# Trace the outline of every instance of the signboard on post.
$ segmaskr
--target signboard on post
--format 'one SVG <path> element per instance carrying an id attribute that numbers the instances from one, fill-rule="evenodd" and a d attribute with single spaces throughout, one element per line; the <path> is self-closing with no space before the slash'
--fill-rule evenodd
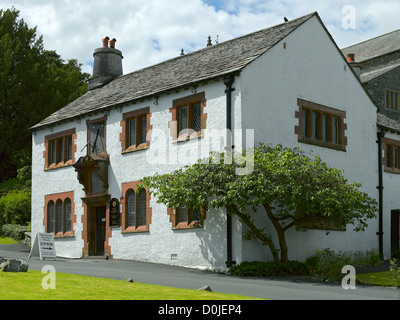
<path id="1" fill-rule="evenodd" d="M 45 233 L 40 233 L 36 235 L 35 240 L 32 246 L 31 252 L 28 258 L 29 259 L 33 256 L 39 256 L 41 261 L 47 258 L 48 259 L 52 259 L 56 260 L 56 253 L 54 240 L 54 236 L 53 234 Z"/>

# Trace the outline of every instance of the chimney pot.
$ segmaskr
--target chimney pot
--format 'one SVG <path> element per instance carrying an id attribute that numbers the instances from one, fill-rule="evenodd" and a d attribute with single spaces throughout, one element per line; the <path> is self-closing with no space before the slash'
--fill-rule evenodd
<path id="1" fill-rule="evenodd" d="M 111 40 L 109 40 L 110 46 L 110 48 L 114 48 L 115 50 L 115 43 L 118 41 L 114 38 Z"/>
<path id="2" fill-rule="evenodd" d="M 108 48 L 109 37 L 106 37 L 102 39 L 103 44 L 103 48 Z"/>
<path id="3" fill-rule="evenodd" d="M 347 59 L 349 63 L 351 62 L 355 62 L 355 54 L 348 54 Z"/>

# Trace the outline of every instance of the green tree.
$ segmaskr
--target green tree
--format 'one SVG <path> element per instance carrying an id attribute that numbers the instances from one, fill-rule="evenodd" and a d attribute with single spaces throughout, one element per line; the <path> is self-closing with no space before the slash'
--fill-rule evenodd
<path id="1" fill-rule="evenodd" d="M 19 11 L 13 8 L 5 10 L 0 10 L 0 139 L 0 182 L 9 178 L 16 176 L 17 169 L 30 164 L 31 154 L 31 133 L 29 128 L 87 91 L 87 80 L 89 75 L 81 72 L 81 65 L 75 60 L 69 60 L 66 64 L 56 52 L 44 50 L 42 37 L 37 37 L 36 28 L 30 28 L 19 16 Z"/>
<path id="2" fill-rule="evenodd" d="M 286 231 L 294 227 L 299 231 L 306 231 L 305 221 L 322 221 L 329 224 L 353 225 L 355 231 L 363 231 L 367 226 L 367 220 L 376 218 L 377 202 L 365 193 L 360 191 L 361 185 L 357 183 L 350 183 L 344 177 L 342 170 L 331 168 L 317 156 L 311 158 L 299 149 L 284 148 L 280 146 L 274 147 L 262 144 L 254 150 L 254 154 L 243 164 L 243 155 L 234 157 L 231 163 L 224 161 L 226 154 L 211 154 L 207 161 L 201 160 L 191 166 L 187 166 L 170 174 L 160 174 L 142 179 L 142 187 L 149 188 L 151 193 L 158 197 L 158 201 L 173 209 L 182 205 L 198 209 L 206 203 L 215 208 L 225 207 L 228 214 L 237 215 L 250 231 L 245 236 L 257 238 L 271 250 L 275 262 L 288 261 L 288 249 L 286 239 Z M 253 171 L 245 175 L 237 175 L 237 168 L 243 167 L 249 163 L 254 163 Z M 260 225 L 272 225 L 277 237 L 278 245 L 272 236 Z M 264 213 L 264 223 L 256 222 L 254 213 L 258 210 Z"/>

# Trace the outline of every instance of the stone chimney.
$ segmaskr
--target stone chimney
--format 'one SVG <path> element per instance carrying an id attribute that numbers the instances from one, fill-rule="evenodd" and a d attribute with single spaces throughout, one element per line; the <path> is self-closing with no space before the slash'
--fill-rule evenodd
<path id="1" fill-rule="evenodd" d="M 109 36 L 102 39 L 103 47 L 95 50 L 93 55 L 94 57 L 93 78 L 89 80 L 89 91 L 103 86 L 112 80 L 119 76 L 123 75 L 122 60 L 123 59 L 122 52 L 115 48 L 116 38 L 110 40 Z"/>
<path id="2" fill-rule="evenodd" d="M 347 60 L 352 68 L 355 72 L 359 79 L 361 76 L 361 66 L 356 62 L 355 61 L 355 54 L 348 54 L 347 56 Z"/>

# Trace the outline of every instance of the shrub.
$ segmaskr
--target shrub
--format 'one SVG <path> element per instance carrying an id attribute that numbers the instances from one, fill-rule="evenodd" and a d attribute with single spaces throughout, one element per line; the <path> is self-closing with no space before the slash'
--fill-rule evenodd
<path id="1" fill-rule="evenodd" d="M 230 268 L 229 273 L 233 275 L 242 276 L 254 276 L 258 277 L 279 276 L 298 276 L 307 274 L 307 266 L 303 263 L 296 261 L 292 261 L 276 263 L 272 262 L 262 262 L 258 261 L 248 262 L 246 261 Z"/>
<path id="2" fill-rule="evenodd" d="M 28 191 L 13 191 L 0 198 L 0 225 L 7 224 L 19 224 L 23 225 L 28 223 L 31 218 L 31 193 Z"/>
<path id="3" fill-rule="evenodd" d="M 314 256 L 307 259 L 306 262 L 309 268 L 309 272 L 312 278 L 323 281 L 341 281 L 343 277 L 342 270 L 343 267 L 351 263 L 351 258 L 347 255 L 341 252 L 336 253 L 328 248 L 321 251 L 316 251 Z"/>
<path id="4" fill-rule="evenodd" d="M 312 278 L 323 281 L 339 282 L 343 279 L 342 268 L 347 265 L 351 265 L 355 267 L 370 265 L 377 265 L 381 262 L 380 255 L 374 250 L 364 252 L 358 252 L 354 253 L 350 252 L 341 252 L 343 251 L 336 252 L 327 248 L 327 249 L 315 251 L 315 254 L 310 257 L 306 260 L 306 264 L 309 270 L 309 273 Z"/>
<path id="5" fill-rule="evenodd" d="M 9 237 L 18 241 L 23 240 L 25 236 L 25 232 L 29 232 L 30 230 L 30 226 L 24 226 L 12 224 L 7 224 L 0 227 L 0 235 L 4 237 Z"/>

